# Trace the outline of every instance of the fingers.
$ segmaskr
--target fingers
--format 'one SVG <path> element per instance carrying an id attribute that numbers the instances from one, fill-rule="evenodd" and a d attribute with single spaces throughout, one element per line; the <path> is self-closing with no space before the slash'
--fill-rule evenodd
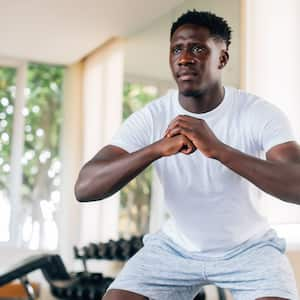
<path id="1" fill-rule="evenodd" d="M 181 127 L 185 125 L 179 120 L 176 119 L 170 123 L 165 133 L 166 138 L 167 137 L 170 137 L 175 135 L 177 134 L 174 134 L 170 135 L 170 132 L 175 129 Z"/>
<path id="2" fill-rule="evenodd" d="M 187 137 L 188 138 L 190 138 L 192 134 L 192 133 L 190 129 L 178 126 L 179 127 L 176 127 L 172 129 L 170 129 L 167 133 L 166 137 L 173 137 L 177 135 L 181 134 Z"/>
<path id="3" fill-rule="evenodd" d="M 180 128 L 185 129 L 191 131 L 192 126 L 192 122 L 196 120 L 196 119 L 193 118 L 188 116 L 182 115 L 178 116 L 169 124 L 169 125 L 166 131 L 165 132 L 165 137 L 169 136 L 168 137 L 176 135 L 177 134 L 169 134 L 176 128 Z"/>
<path id="4" fill-rule="evenodd" d="M 178 127 L 184 128 L 187 130 L 191 131 L 199 129 L 199 125 L 200 126 L 206 123 L 205 122 L 203 119 L 200 119 L 193 117 L 185 115 L 180 115 L 178 116 L 172 120 L 167 129 L 165 132 L 164 136 L 166 137 L 169 133 L 171 131 L 175 128 Z"/>
<path id="5" fill-rule="evenodd" d="M 193 153 L 196 149 L 196 147 L 194 145 L 186 136 L 182 135 L 180 137 L 182 145 L 183 146 L 179 149 L 179 153 L 180 152 L 187 155 Z"/>
<path id="6" fill-rule="evenodd" d="M 196 149 L 196 148 L 192 143 L 188 143 L 182 147 L 179 152 L 180 152 L 187 155 L 193 153 Z"/>

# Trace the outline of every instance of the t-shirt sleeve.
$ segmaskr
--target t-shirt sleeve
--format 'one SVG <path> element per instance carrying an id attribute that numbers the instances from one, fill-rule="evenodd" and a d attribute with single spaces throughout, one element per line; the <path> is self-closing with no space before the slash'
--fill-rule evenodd
<path id="1" fill-rule="evenodd" d="M 279 108 L 272 104 L 264 100 L 259 100 L 252 105 L 250 117 L 252 122 L 250 122 L 252 135 L 260 150 L 266 153 L 269 150 L 276 145 L 278 145 L 290 141 L 295 141 L 295 136 L 292 129 L 291 125 L 286 115 Z"/>
<path id="2" fill-rule="evenodd" d="M 117 146 L 125 150 L 130 153 L 134 152 L 147 146 L 151 144 L 152 132 L 152 121 L 151 114 L 146 107 L 130 115 L 123 123 L 119 129 L 113 137 L 110 143 L 112 145 Z"/>

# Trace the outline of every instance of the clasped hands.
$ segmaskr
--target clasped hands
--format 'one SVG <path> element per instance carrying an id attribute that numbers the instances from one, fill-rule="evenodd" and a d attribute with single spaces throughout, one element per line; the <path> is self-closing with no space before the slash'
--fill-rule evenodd
<path id="1" fill-rule="evenodd" d="M 170 123 L 166 131 L 162 140 L 166 142 L 169 141 L 169 146 L 173 146 L 168 153 L 165 153 L 165 157 L 166 156 L 180 152 L 181 153 L 188 155 L 192 153 L 198 149 L 200 151 L 206 156 L 210 158 L 217 158 L 218 154 L 221 150 L 224 145 L 215 135 L 204 120 L 185 115 L 179 115 Z"/>

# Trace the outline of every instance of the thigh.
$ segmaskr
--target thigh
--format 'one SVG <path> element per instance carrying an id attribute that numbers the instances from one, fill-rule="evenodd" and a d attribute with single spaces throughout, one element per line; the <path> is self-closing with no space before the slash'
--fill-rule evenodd
<path id="1" fill-rule="evenodd" d="M 290 264 L 285 254 L 285 241 L 277 237 L 276 233 L 272 231 L 260 241 L 242 251 L 237 255 L 229 259 L 220 262 L 215 266 L 219 273 L 212 271 L 210 278 L 219 286 L 230 289 L 233 295 L 234 299 L 241 300 L 250 300 L 269 297 L 294 300 L 298 299 L 298 294 L 294 275 Z"/>
<path id="2" fill-rule="evenodd" d="M 115 280 L 107 290 L 116 289 L 130 291 L 151 299 L 177 300 L 188 299 L 192 299 L 202 285 L 208 284 L 202 279 L 203 269 L 203 264 L 196 262 L 185 256 L 165 239 L 163 234 L 158 233 L 147 235 L 144 239 L 144 247 L 135 254 L 125 265 Z"/>

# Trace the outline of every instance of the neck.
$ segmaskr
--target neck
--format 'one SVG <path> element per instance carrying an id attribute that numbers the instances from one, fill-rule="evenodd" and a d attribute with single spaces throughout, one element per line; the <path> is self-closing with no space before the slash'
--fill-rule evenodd
<path id="1" fill-rule="evenodd" d="M 224 89 L 220 81 L 214 85 L 205 90 L 200 92 L 198 95 L 194 96 L 185 96 L 181 93 L 179 93 L 179 101 L 182 107 L 186 110 L 193 113 L 205 113 L 210 111 L 217 107 L 223 100 L 224 96 Z"/>

